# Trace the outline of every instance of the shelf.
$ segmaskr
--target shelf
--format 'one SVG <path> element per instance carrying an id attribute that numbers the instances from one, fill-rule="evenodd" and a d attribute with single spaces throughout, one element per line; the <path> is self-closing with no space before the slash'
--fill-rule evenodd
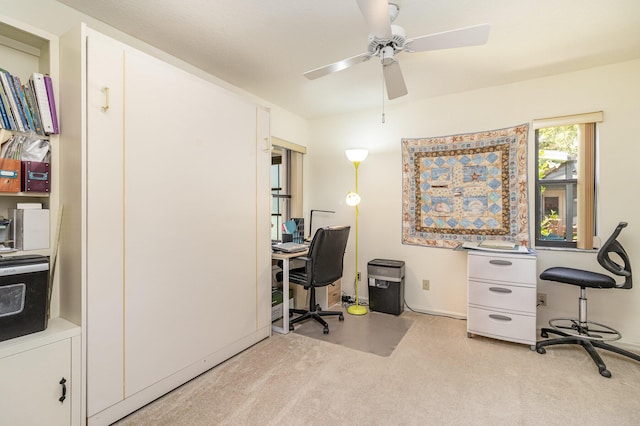
<path id="1" fill-rule="evenodd" d="M 50 193 L 28 192 L 20 192 L 16 193 L 6 192 L 0 192 L 0 197 L 17 197 L 38 198 L 46 198 L 50 196 Z"/>

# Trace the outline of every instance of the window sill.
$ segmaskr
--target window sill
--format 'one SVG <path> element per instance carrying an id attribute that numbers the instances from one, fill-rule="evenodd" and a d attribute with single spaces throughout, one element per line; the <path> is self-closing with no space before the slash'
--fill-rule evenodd
<path id="1" fill-rule="evenodd" d="M 560 247 L 540 246 L 536 246 L 535 249 L 537 251 L 563 251 L 567 252 L 590 253 L 596 253 L 600 250 L 596 248 L 592 249 L 582 249 L 570 247 Z"/>

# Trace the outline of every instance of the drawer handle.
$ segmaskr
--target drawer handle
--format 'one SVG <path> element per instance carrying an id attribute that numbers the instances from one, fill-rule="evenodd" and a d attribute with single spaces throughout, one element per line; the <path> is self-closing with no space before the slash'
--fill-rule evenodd
<path id="1" fill-rule="evenodd" d="M 67 389 L 66 384 L 66 379 L 63 377 L 59 383 L 62 387 L 62 395 L 59 399 L 59 402 L 63 403 L 66 398 Z"/>
<path id="2" fill-rule="evenodd" d="M 496 320 L 503 321 L 511 321 L 512 319 L 510 317 L 502 315 L 494 314 L 490 314 L 489 317 Z"/>
<path id="3" fill-rule="evenodd" d="M 512 291 L 513 290 L 504 288 L 498 287 L 490 287 L 489 290 L 493 292 L 507 294 L 512 293 Z"/>
<path id="4" fill-rule="evenodd" d="M 498 259 L 493 259 L 489 261 L 490 264 L 502 266 L 509 266 L 513 264 L 511 263 L 513 262 L 504 260 Z"/>

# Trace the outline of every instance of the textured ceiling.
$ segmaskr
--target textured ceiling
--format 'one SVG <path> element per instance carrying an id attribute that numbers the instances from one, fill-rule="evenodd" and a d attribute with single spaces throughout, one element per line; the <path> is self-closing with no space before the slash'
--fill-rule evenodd
<path id="1" fill-rule="evenodd" d="M 63 3 L 161 49 L 265 100 L 308 118 L 380 106 L 383 92 L 381 66 L 376 58 L 343 71 L 311 81 L 303 77 L 304 72 L 366 51 L 368 31 L 355 0 L 58 0 Z M 487 45 L 421 53 L 401 53 L 397 55 L 410 94 L 386 103 L 390 105 L 413 100 L 507 83 L 639 58 L 640 54 L 640 0 L 402 0 L 400 13 L 395 23 L 403 27 L 409 38 L 484 23 L 492 25 Z"/>

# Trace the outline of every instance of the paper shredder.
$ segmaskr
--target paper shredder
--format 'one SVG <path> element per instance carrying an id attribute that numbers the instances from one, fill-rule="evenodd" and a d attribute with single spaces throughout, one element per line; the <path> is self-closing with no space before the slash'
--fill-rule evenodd
<path id="1" fill-rule="evenodd" d="M 19 255 L 21 256 L 0 257 L 0 341 L 6 340 L 44 330 L 47 326 L 49 263 L 47 256 L 35 255 Z"/>
<path id="2" fill-rule="evenodd" d="M 400 315 L 404 309 L 404 282 L 405 262 L 403 261 L 384 259 L 374 259 L 369 262 L 367 268 L 368 273 L 369 293 L 369 304 L 372 311 L 382 312 L 396 315 Z"/>

